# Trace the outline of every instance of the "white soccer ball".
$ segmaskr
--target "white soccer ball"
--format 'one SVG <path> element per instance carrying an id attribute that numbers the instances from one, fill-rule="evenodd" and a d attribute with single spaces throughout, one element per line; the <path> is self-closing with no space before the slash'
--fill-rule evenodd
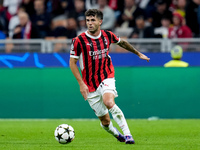
<path id="1" fill-rule="evenodd" d="M 71 126 L 67 124 L 63 124 L 59 125 L 56 129 L 54 133 L 55 138 L 59 143 L 63 144 L 67 144 L 73 141 L 75 137 L 75 132 L 72 126 Z"/>

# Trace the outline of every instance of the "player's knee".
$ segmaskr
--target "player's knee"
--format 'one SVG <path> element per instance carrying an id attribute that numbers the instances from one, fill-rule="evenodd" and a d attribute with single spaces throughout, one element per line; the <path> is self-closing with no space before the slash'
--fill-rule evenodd
<path id="1" fill-rule="evenodd" d="M 111 93 L 105 93 L 103 96 L 103 101 L 105 105 L 108 109 L 112 108 L 115 104 L 114 99 L 114 95 Z"/>
<path id="2" fill-rule="evenodd" d="M 104 102 L 105 106 L 109 109 L 111 109 L 115 104 L 116 103 L 112 100 L 108 100 Z"/>

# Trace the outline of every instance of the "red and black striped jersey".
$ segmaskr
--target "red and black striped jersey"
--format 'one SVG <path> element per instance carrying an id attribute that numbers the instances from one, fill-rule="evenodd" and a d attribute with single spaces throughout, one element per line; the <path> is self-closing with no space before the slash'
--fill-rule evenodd
<path id="1" fill-rule="evenodd" d="M 70 55 L 70 57 L 71 57 L 79 59 L 80 66 L 82 75 L 82 78 L 84 82 L 88 87 L 89 88 L 89 92 L 92 92 L 96 90 L 101 82 L 105 79 L 108 78 L 113 78 L 114 76 L 114 69 L 109 53 L 110 44 L 112 43 L 116 43 L 120 42 L 120 38 L 118 37 L 113 33 L 111 31 L 101 30 L 100 34 L 96 37 L 93 36 L 87 33 L 87 31 L 81 34 L 72 40 Z"/>

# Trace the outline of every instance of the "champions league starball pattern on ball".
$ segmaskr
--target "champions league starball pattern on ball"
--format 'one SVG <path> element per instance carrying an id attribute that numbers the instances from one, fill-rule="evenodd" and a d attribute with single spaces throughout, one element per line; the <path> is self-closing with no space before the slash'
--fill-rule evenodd
<path id="1" fill-rule="evenodd" d="M 54 133 L 55 139 L 61 144 L 66 144 L 70 143 L 74 140 L 75 136 L 75 132 L 72 126 L 71 126 L 67 124 L 63 124 L 59 125 L 56 129 Z"/>

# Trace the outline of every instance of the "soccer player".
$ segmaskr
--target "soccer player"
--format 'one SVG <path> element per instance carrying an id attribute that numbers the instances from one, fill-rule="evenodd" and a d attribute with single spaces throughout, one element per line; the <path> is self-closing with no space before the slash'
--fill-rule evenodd
<path id="1" fill-rule="evenodd" d="M 115 43 L 133 53 L 139 56 L 139 58 L 149 61 L 151 59 L 146 56 L 138 51 L 126 41 L 122 40 L 110 31 L 102 30 L 100 28 L 103 19 L 103 15 L 101 11 L 96 9 L 90 9 L 85 12 L 86 19 L 86 23 L 88 30 L 82 33 L 78 36 L 73 39 L 72 42 L 70 54 L 70 67 L 73 74 L 78 82 L 80 87 L 80 91 L 84 99 L 88 101 L 90 106 L 94 111 L 96 115 L 101 121 L 101 126 L 108 132 L 118 139 L 118 141 L 123 142 L 127 144 L 134 144 L 135 142 L 132 136 L 123 113 L 119 107 L 115 103 L 114 98 L 118 96 L 116 91 L 114 73 L 114 68 L 111 59 L 109 55 L 109 48 L 111 43 Z M 109 110 L 113 118 L 119 126 L 123 132 L 122 134 L 114 127 L 110 119 L 108 111 Z M 82 78 L 80 73 L 76 64 L 79 59 Z"/>

